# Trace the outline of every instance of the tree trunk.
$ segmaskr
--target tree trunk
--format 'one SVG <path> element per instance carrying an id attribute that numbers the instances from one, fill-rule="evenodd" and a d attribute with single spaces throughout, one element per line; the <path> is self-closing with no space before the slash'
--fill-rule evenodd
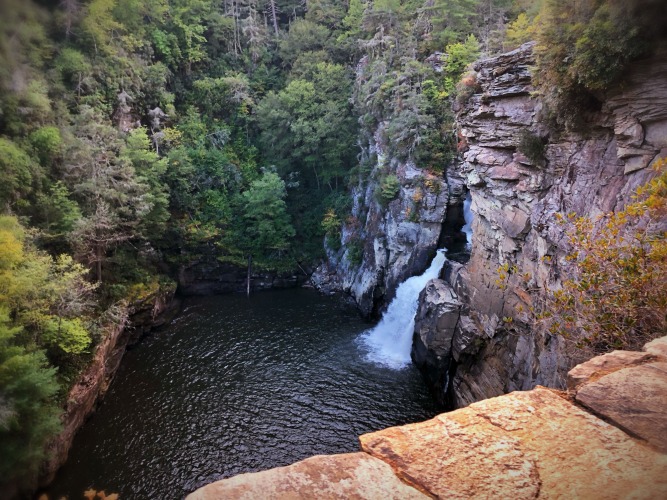
<path id="1" fill-rule="evenodd" d="M 269 0 L 269 7 L 270 15 L 274 29 L 275 34 L 277 37 L 279 33 L 277 17 L 277 9 L 276 5 L 275 0 Z"/>
<path id="2" fill-rule="evenodd" d="M 96 261 L 97 259 L 96 265 L 97 281 L 101 283 L 102 281 L 102 260 L 103 256 L 102 251 L 102 246 L 98 245 L 96 249 Z"/>
<path id="3" fill-rule="evenodd" d="M 247 278 L 247 294 L 248 298 L 250 296 L 251 286 L 251 271 L 252 259 L 252 255 L 248 255 L 248 259 Z"/>

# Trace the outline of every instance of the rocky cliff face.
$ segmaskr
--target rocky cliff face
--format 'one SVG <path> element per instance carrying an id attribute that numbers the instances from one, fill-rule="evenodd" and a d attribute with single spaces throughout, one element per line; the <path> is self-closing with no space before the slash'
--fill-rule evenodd
<path id="1" fill-rule="evenodd" d="M 398 285 L 407 278 L 425 271 L 435 253 L 449 203 L 457 203 L 455 196 L 451 196 L 446 180 L 421 169 L 412 162 L 389 157 L 386 153 L 387 146 L 382 142 L 382 132 L 381 127 L 370 140 L 365 152 L 371 164 L 371 171 L 366 182 L 361 180 L 352 190 L 353 207 L 351 216 L 342 227 L 342 247 L 338 252 L 328 250 L 328 262 L 318 269 L 312 279 L 313 285 L 324 291 L 344 291 L 352 296 L 365 316 L 377 314 L 380 308 L 391 300 Z M 399 184 L 396 197 L 385 205 L 378 197 L 381 181 L 388 171 L 395 174 Z"/>
<path id="2" fill-rule="evenodd" d="M 228 293 L 241 293 L 246 291 L 247 285 L 247 269 L 231 264 L 220 262 L 213 251 L 203 252 L 199 259 L 188 262 L 178 267 L 178 288 L 179 294 L 188 296 L 193 295 L 206 295 Z M 312 271 L 306 264 L 297 271 L 291 272 L 259 271 L 252 268 L 251 281 L 251 292 L 263 290 L 282 288 L 291 288 L 300 286 L 307 282 Z"/>
<path id="3" fill-rule="evenodd" d="M 458 111 L 459 135 L 466 149 L 456 170 L 472 193 L 473 237 L 471 260 L 464 266 L 449 264 L 445 280 L 431 282 L 423 293 L 415 330 L 413 359 L 424 369 L 442 400 L 448 399 L 457 407 L 519 389 L 528 389 L 538 384 L 562 388 L 571 362 L 561 352 L 559 338 L 532 333 L 528 311 L 533 303 L 529 290 L 556 283 L 567 273 L 563 229 L 555 221 L 555 214 L 576 213 L 593 217 L 622 207 L 634 190 L 654 175 L 650 164 L 667 153 L 667 60 L 664 53 L 635 64 L 627 74 L 622 87 L 608 94 L 586 132 L 553 135 L 542 121 L 542 102 L 534 96 L 529 67 L 534 63 L 531 43 L 512 52 L 476 63 L 475 69 L 480 90 Z M 543 144 L 542 158 L 530 160 L 518 147 L 523 136 Z M 498 282 L 500 265 L 517 271 Z"/>

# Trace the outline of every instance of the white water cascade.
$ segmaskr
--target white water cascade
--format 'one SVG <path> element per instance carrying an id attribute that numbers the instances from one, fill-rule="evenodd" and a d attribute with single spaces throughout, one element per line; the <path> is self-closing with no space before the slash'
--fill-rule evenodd
<path id="1" fill-rule="evenodd" d="M 471 210 L 472 199 L 470 193 L 468 193 L 465 200 L 464 199 L 463 208 L 465 225 L 460 230 L 466 234 L 467 244 L 467 249 L 470 250 L 472 246 L 472 224 L 474 216 Z"/>
<path id="2" fill-rule="evenodd" d="M 366 360 L 395 369 L 403 368 L 410 363 L 410 355 L 419 294 L 431 279 L 437 278 L 446 260 L 445 253 L 447 249 L 439 249 L 430 266 L 422 275 L 412 277 L 401 283 L 397 290 L 394 298 L 380 321 L 375 327 L 364 332 L 360 338 L 362 345 L 367 349 Z"/>

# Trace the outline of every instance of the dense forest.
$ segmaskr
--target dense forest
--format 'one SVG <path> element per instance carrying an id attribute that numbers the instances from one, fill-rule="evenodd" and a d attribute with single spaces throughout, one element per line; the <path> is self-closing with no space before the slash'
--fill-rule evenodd
<path id="1" fill-rule="evenodd" d="M 620 78 L 627 62 L 649 53 L 663 2 L 484 0 L 5 0 L 0 5 L 0 481 L 22 476 L 29 480 L 44 456 L 44 443 L 58 431 L 60 410 L 70 385 L 87 362 L 106 325 L 123 320 L 122 307 L 156 287 L 170 287 L 177 266 L 210 251 L 221 261 L 244 267 L 249 257 L 262 269 L 287 270 L 322 259 L 325 244 L 340 245 L 339 230 L 350 211 L 349 185 L 368 181 L 373 160 L 366 147 L 380 123 L 392 156 L 410 160 L 439 175 L 458 154 L 453 108 L 477 89 L 466 68 L 478 58 L 514 48 L 537 38 L 539 81 L 556 128 L 576 127 L 582 106 L 594 107 L 599 94 Z M 377 203 L 387 203 L 397 194 L 397 179 L 388 168 L 378 182 Z"/>

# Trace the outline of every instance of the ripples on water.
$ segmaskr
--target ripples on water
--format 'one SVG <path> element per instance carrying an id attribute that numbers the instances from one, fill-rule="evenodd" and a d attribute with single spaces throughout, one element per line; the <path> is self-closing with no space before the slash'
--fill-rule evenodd
<path id="1" fill-rule="evenodd" d="M 55 499 L 64 494 L 75 500 L 88 488 L 120 493 L 122 498 L 180 498 L 203 484 L 225 477 L 289 464 L 312 455 L 359 451 L 357 435 L 390 426 L 427 419 L 438 413 L 418 372 L 412 365 L 398 371 L 364 361 L 356 340 L 369 325 L 361 320 L 354 310 L 342 306 L 336 299 L 321 296 L 309 290 L 264 291 L 249 298 L 229 295 L 188 300 L 181 317 L 128 352 L 102 406 L 77 435 L 68 463 L 61 470 L 49 492 Z"/>

